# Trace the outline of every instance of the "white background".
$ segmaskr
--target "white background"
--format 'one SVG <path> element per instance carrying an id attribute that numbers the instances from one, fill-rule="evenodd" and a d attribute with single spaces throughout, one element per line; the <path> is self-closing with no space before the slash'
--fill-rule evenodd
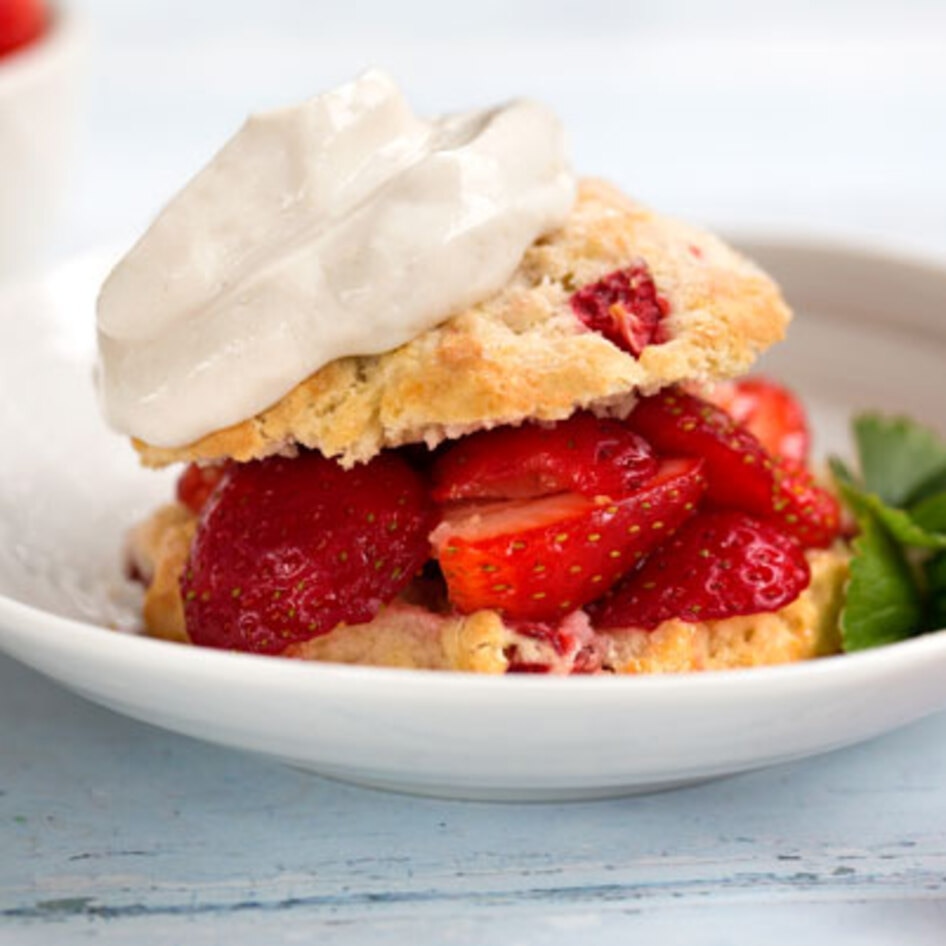
<path id="1" fill-rule="evenodd" d="M 135 234 L 171 193 L 207 159 L 249 110 L 289 103 L 347 79 L 370 64 L 385 66 L 403 84 L 419 110 L 434 113 L 528 94 L 549 102 L 565 120 L 579 172 L 610 177 L 636 196 L 668 212 L 723 228 L 804 231 L 898 244 L 946 256 L 946 4 L 938 0 L 845 0 L 805 3 L 583 0 L 479 0 L 462 4 L 424 0 L 335 0 L 331 2 L 223 0 L 73 0 L 90 22 L 94 40 L 88 99 L 88 130 L 69 211 L 55 248 L 57 257 Z"/>

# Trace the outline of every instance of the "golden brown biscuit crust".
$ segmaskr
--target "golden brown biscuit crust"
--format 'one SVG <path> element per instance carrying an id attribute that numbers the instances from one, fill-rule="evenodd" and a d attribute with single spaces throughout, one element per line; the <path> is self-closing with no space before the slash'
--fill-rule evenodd
<path id="1" fill-rule="evenodd" d="M 135 571 L 146 584 L 147 590 L 143 606 L 143 616 L 148 633 L 156 637 L 187 643 L 189 639 L 185 629 L 184 612 L 179 583 L 186 564 L 192 539 L 196 530 L 197 519 L 188 508 L 178 503 L 171 503 L 161 507 L 148 518 L 134 527 L 127 538 L 128 555 Z"/>
<path id="2" fill-rule="evenodd" d="M 227 457 L 244 461 L 290 450 L 297 444 L 316 449 L 348 466 L 371 458 L 384 448 L 412 442 L 436 443 L 477 429 L 532 420 L 560 420 L 581 407 L 626 412 L 632 405 L 634 392 L 649 393 L 675 382 L 716 380 L 745 373 L 758 353 L 783 337 L 790 315 L 776 285 L 754 265 L 709 234 L 646 210 L 606 183 L 585 180 L 566 226 L 530 247 L 510 282 L 501 292 L 395 350 L 378 356 L 343 358 L 324 366 L 265 412 L 181 448 L 162 448 L 135 441 L 144 464 L 157 467 L 181 461 L 208 461 Z M 645 348 L 638 361 L 580 323 L 568 303 L 575 290 L 641 258 L 648 264 L 659 292 L 671 306 L 666 322 L 670 341 Z"/>
<path id="3" fill-rule="evenodd" d="M 497 612 L 485 610 L 468 615 L 442 614 L 399 601 L 383 609 L 371 622 L 344 627 L 287 649 L 286 656 L 310 660 L 363 665 L 500 674 L 509 671 L 511 663 L 546 665 L 555 673 L 570 673 L 583 653 L 597 670 L 622 674 L 679 672 L 787 663 L 838 652 L 840 647 L 838 624 L 847 574 L 848 553 L 841 548 L 807 552 L 813 578 L 807 590 L 781 611 L 692 624 L 670 619 L 652 631 L 630 628 L 593 632 L 582 611 L 568 617 L 571 646 L 563 652 L 544 641 L 523 635 L 505 623 Z M 148 634 L 186 643 L 187 639 L 179 583 L 196 520 L 187 509 L 175 503 L 161 508 L 131 534 L 131 555 L 140 572 L 149 582 L 143 611 Z"/>

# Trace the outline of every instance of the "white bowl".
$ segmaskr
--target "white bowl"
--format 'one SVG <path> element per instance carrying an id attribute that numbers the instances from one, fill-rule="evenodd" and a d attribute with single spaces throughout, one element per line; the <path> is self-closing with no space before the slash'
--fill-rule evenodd
<path id="1" fill-rule="evenodd" d="M 46 32 L 34 42 L 0 58 L 0 281 L 24 275 L 37 265 L 58 220 L 67 187 L 79 127 L 81 88 L 87 31 L 73 12 L 54 7 Z"/>
<path id="2" fill-rule="evenodd" d="M 127 525 L 170 494 L 174 475 L 142 471 L 125 441 L 105 428 L 95 408 L 90 369 L 93 346 L 92 300 L 108 259 L 80 262 L 33 285 L 0 296 L 0 648 L 91 699 L 133 717 L 206 740 L 267 755 L 316 772 L 381 787 L 454 797 L 539 800 L 607 796 L 677 785 L 811 755 L 877 735 L 946 706 L 946 631 L 868 652 L 782 667 L 661 677 L 615 678 L 484 677 L 325 665 L 186 647 L 107 629 L 137 624 L 137 591 L 121 577 L 120 550 Z M 819 447 L 846 451 L 846 416 L 869 405 L 911 413 L 940 425 L 946 354 L 946 267 L 836 247 L 783 242 L 749 247 L 782 281 L 800 316 L 767 366 L 802 392 L 813 409 Z"/>

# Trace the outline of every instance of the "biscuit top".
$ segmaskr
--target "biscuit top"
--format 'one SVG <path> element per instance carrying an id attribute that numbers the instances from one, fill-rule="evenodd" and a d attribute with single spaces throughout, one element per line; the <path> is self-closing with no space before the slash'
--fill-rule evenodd
<path id="1" fill-rule="evenodd" d="M 761 351 L 783 337 L 790 315 L 776 285 L 751 262 L 708 233 L 651 212 L 603 182 L 584 181 L 565 225 L 528 247 L 518 267 L 498 292 L 389 352 L 372 356 L 344 357 L 325 365 L 263 411 L 177 449 L 135 441 L 145 465 L 230 458 L 244 461 L 305 446 L 339 459 L 344 466 L 367 460 L 386 447 L 415 442 L 435 443 L 479 429 L 528 420 L 561 420 L 580 408 L 617 413 L 629 412 L 636 397 L 679 382 L 706 382 L 744 374 Z M 570 302 L 575 292 L 630 264 L 647 269 L 666 310 L 661 341 L 647 346 L 637 358 L 582 323 Z"/>
<path id="2" fill-rule="evenodd" d="M 388 352 L 499 291 L 511 277 L 530 243 L 564 223 L 575 199 L 575 182 L 567 166 L 561 125 L 545 107 L 527 101 L 425 121 L 415 116 L 388 76 L 370 71 L 354 82 L 297 106 L 253 117 L 198 176 L 175 197 L 108 279 L 99 298 L 100 389 L 107 418 L 115 428 L 163 447 L 179 447 L 263 411 L 325 365 L 342 357 Z"/>

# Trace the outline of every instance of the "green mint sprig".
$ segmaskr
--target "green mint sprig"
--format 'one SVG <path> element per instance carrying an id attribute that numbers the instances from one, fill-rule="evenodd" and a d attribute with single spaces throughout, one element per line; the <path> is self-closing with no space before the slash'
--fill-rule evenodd
<path id="1" fill-rule="evenodd" d="M 853 429 L 859 463 L 859 477 L 840 460 L 832 457 L 830 465 L 839 494 L 857 521 L 859 533 L 852 543 L 852 558 L 845 605 L 841 615 L 842 643 L 847 652 L 891 643 L 946 626 L 946 442 L 934 432 L 907 418 L 864 413 L 854 420 Z"/>

